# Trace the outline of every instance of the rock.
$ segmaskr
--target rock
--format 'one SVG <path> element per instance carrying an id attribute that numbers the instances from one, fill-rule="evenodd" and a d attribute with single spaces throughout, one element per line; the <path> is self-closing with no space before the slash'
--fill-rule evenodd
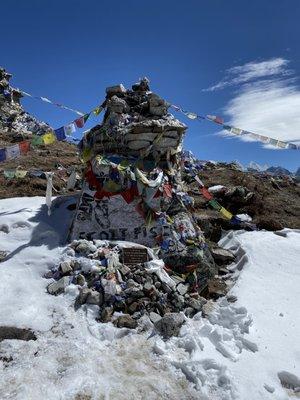
<path id="1" fill-rule="evenodd" d="M 152 323 L 155 323 L 159 321 L 162 317 L 158 314 L 152 311 L 149 313 L 149 317 Z"/>
<path id="2" fill-rule="evenodd" d="M 98 292 L 94 290 L 92 290 L 88 295 L 86 299 L 86 303 L 89 304 L 102 305 L 103 301 L 103 294 Z"/>
<path id="3" fill-rule="evenodd" d="M 86 254 L 84 255 L 89 255 L 90 253 L 94 253 L 97 251 L 97 247 L 93 244 L 92 243 L 87 241 L 88 240 L 82 240 L 78 242 L 80 242 L 76 247 L 76 252 Z"/>
<path id="4" fill-rule="evenodd" d="M 82 286 L 84 286 L 86 283 L 85 277 L 81 274 L 78 274 L 76 278 L 76 281 L 77 285 Z"/>
<path id="5" fill-rule="evenodd" d="M 120 85 L 117 85 L 109 87 L 106 88 L 106 92 L 108 96 L 112 96 L 118 94 L 122 94 L 126 93 L 126 90 L 123 84 L 118 84 Z"/>
<path id="6" fill-rule="evenodd" d="M 185 308 L 183 312 L 184 312 L 184 313 L 187 317 L 191 317 L 195 314 L 196 310 L 195 312 L 194 308 L 190 307 L 186 307 L 188 308 Z"/>
<path id="7" fill-rule="evenodd" d="M 35 333 L 29 329 L 6 326 L 0 326 L 0 342 L 7 339 L 10 340 L 25 340 L 23 341 L 35 340 L 37 339 Z"/>
<path id="8" fill-rule="evenodd" d="M 273 219 L 261 218 L 257 224 L 258 229 L 262 229 L 270 231 L 279 231 L 283 229 L 284 229 L 284 227 L 279 221 Z"/>
<path id="9" fill-rule="evenodd" d="M 202 297 L 201 297 L 197 299 L 193 298 L 190 298 L 188 302 L 187 302 L 189 306 L 193 308 L 197 312 L 202 310 L 204 304 L 206 304 L 207 300 Z"/>
<path id="10" fill-rule="evenodd" d="M 208 291 L 210 296 L 214 298 L 218 298 L 218 297 L 226 295 L 228 288 L 225 282 L 217 278 L 212 278 L 214 279 L 210 279 L 208 283 Z"/>
<path id="11" fill-rule="evenodd" d="M 111 321 L 112 316 L 114 312 L 114 310 L 112 306 L 108 307 L 104 307 L 106 308 L 102 309 L 101 314 L 101 321 L 103 322 L 107 322 Z"/>
<path id="12" fill-rule="evenodd" d="M 208 300 L 202 307 L 202 314 L 204 317 L 208 317 L 214 310 L 216 306 L 216 303 L 212 300 Z"/>
<path id="13" fill-rule="evenodd" d="M 228 295 L 226 298 L 228 302 L 233 303 L 237 301 L 237 297 L 234 295 Z"/>
<path id="14" fill-rule="evenodd" d="M 50 283 L 47 288 L 48 293 L 55 295 L 57 295 L 64 292 L 66 287 L 69 285 L 69 277 L 65 276 L 66 277 L 62 277 L 60 280 Z"/>
<path id="15" fill-rule="evenodd" d="M 1 250 L 0 251 L 0 262 L 4 261 L 9 253 L 9 252 Z"/>
<path id="16" fill-rule="evenodd" d="M 137 311 L 139 307 L 139 303 L 135 302 L 131 303 L 128 307 L 128 312 L 131 314 L 135 313 Z"/>
<path id="17" fill-rule="evenodd" d="M 6 224 L 1 224 L 0 227 L 0 231 L 1 231 L 7 234 L 9 233 L 9 226 Z"/>
<path id="18" fill-rule="evenodd" d="M 185 295 L 187 292 L 189 288 L 189 286 L 181 283 L 179 284 L 178 284 L 176 288 L 177 292 L 181 295 Z"/>
<path id="19" fill-rule="evenodd" d="M 85 287 L 80 290 L 79 294 L 76 299 L 75 302 L 74 307 L 76 311 L 81 305 L 85 304 L 88 297 L 92 290 L 88 288 Z"/>
<path id="20" fill-rule="evenodd" d="M 233 253 L 231 251 L 218 247 L 214 247 L 216 248 L 211 248 L 211 253 L 214 259 L 217 263 L 222 263 L 226 264 L 234 261 L 235 257 Z"/>
<path id="21" fill-rule="evenodd" d="M 125 328 L 134 329 L 136 328 L 138 324 L 136 320 L 132 318 L 129 314 L 125 314 L 120 316 L 113 322 L 118 328 Z"/>
<path id="22" fill-rule="evenodd" d="M 60 268 L 63 274 L 68 274 L 73 271 L 72 266 L 71 268 L 70 262 L 66 261 L 64 261 L 60 263 Z"/>
<path id="23" fill-rule="evenodd" d="M 128 274 L 129 272 L 130 274 L 131 269 L 127 266 L 124 264 L 122 264 L 119 268 L 119 270 L 124 276 Z"/>
<path id="24" fill-rule="evenodd" d="M 162 335 L 164 339 L 167 339 L 173 336 L 178 336 L 181 327 L 185 321 L 185 318 L 183 314 L 179 313 L 169 313 L 171 314 L 167 314 L 159 320 L 154 324 L 155 329 Z"/>

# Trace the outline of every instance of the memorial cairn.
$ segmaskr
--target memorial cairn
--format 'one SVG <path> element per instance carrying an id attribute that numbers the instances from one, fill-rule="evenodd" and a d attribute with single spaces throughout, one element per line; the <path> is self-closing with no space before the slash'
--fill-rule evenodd
<path id="1" fill-rule="evenodd" d="M 100 307 L 99 321 L 112 321 L 118 326 L 136 327 L 138 319 L 147 314 L 154 323 L 158 321 L 166 314 L 183 312 L 190 317 L 200 310 L 205 301 L 201 295 L 206 288 L 208 281 L 216 272 L 214 261 L 200 229 L 196 224 L 190 211 L 193 201 L 186 193 L 181 178 L 181 154 L 183 137 L 187 127 L 168 112 L 168 103 L 150 91 L 148 78 L 144 78 L 128 91 L 121 85 L 106 88 L 106 99 L 102 105 L 105 110 L 103 122 L 86 132 L 80 144 L 81 156 L 86 164 L 84 183 L 70 231 L 71 244 L 66 258 L 50 276 L 56 279 L 47 289 L 54 294 L 65 290 L 70 281 L 79 287 L 80 292 L 76 300 L 76 307 L 85 303 L 96 304 Z"/>

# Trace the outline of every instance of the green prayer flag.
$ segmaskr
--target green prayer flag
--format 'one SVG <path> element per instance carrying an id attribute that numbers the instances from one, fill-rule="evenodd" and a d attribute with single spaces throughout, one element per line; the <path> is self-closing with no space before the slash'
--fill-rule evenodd
<path id="1" fill-rule="evenodd" d="M 43 137 L 38 135 L 33 135 L 31 141 L 31 145 L 35 146 L 39 146 L 44 144 Z"/>
<path id="2" fill-rule="evenodd" d="M 90 115 L 90 113 L 88 113 L 83 116 L 84 120 L 85 123 L 88 119 Z"/>
<path id="3" fill-rule="evenodd" d="M 221 210 L 222 206 L 215 200 L 213 199 L 208 202 L 208 203 L 210 206 L 218 211 Z"/>

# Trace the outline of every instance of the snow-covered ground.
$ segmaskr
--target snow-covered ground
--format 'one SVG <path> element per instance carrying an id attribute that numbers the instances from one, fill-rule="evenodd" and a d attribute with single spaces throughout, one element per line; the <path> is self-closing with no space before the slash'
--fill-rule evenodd
<path id="1" fill-rule="evenodd" d="M 146 400 L 162 399 L 283 400 L 300 396 L 293 388 L 300 386 L 300 353 L 299 344 L 300 330 L 299 297 L 300 293 L 299 274 L 300 231 L 283 230 L 279 236 L 271 232 L 231 232 L 221 241 L 221 245 L 236 252 L 239 262 L 232 267 L 236 281 L 230 293 L 238 298 L 237 302 L 230 303 L 224 298 L 213 304 L 207 318 L 203 318 L 200 313 L 182 327 L 180 336 L 165 342 L 157 336 L 149 338 L 151 330 L 143 333 L 114 328 L 111 324 L 100 324 L 95 321 L 95 306 L 75 312 L 73 306 L 76 290 L 71 288 L 65 296 L 52 296 L 46 293 L 47 280 L 43 278 L 44 273 L 59 260 L 66 249 L 63 243 L 73 213 L 66 208 L 71 200 L 67 198 L 56 203 L 52 215 L 48 217 L 43 197 L 0 200 L 0 250 L 11 251 L 7 261 L 0 263 L 0 326 L 13 326 L 33 329 L 37 336 L 37 341 L 5 340 L 0 343 L 0 399 L 35 400 L 141 399 Z"/>

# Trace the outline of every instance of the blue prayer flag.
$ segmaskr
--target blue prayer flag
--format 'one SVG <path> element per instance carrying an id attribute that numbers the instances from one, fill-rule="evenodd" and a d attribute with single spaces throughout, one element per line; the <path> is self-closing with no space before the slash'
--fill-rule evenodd
<path id="1" fill-rule="evenodd" d="M 56 136 L 57 140 L 61 141 L 66 139 L 65 130 L 64 132 L 64 127 L 60 127 L 62 128 L 59 128 L 54 131 Z"/>
<path id="2" fill-rule="evenodd" d="M 0 149 L 0 162 L 5 161 L 6 159 L 6 153 L 5 149 Z"/>

